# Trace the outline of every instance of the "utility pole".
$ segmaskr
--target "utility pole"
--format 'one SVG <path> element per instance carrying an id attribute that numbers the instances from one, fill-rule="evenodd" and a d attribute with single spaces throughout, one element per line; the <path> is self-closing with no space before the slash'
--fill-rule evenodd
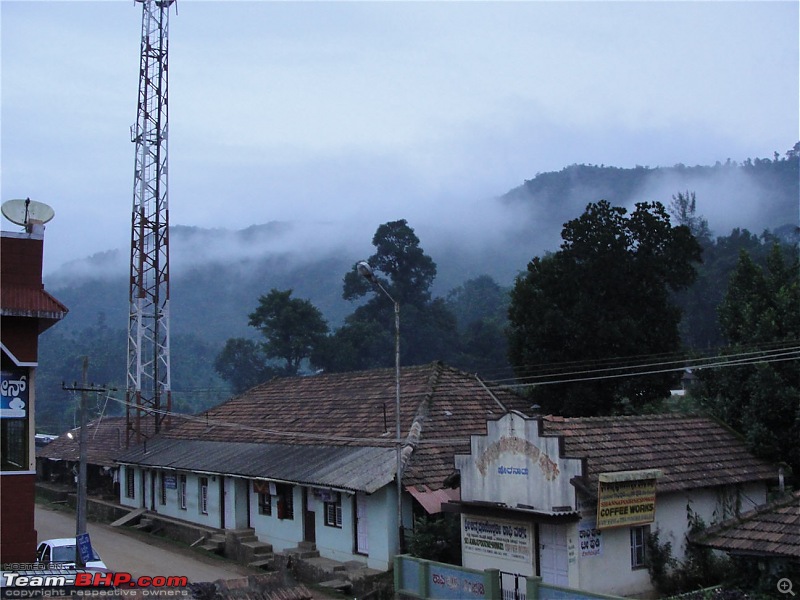
<path id="1" fill-rule="evenodd" d="M 75 563 L 77 568 L 83 568 L 85 565 L 80 553 L 78 540 L 81 535 L 86 534 L 87 504 L 87 471 L 86 430 L 87 396 L 88 392 L 105 392 L 110 391 L 103 386 L 88 385 L 88 369 L 89 361 L 88 356 L 84 356 L 82 372 L 82 383 L 79 387 L 76 382 L 71 386 L 67 386 L 62 383 L 62 389 L 66 391 L 81 392 L 79 415 L 80 428 L 79 435 L 79 468 L 77 486 L 76 527 L 76 559 Z"/>

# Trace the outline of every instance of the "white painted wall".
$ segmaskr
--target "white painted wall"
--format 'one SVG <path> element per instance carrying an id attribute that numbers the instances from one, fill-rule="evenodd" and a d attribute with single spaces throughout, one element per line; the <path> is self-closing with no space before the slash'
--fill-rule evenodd
<path id="1" fill-rule="evenodd" d="M 572 478 L 581 474 L 582 460 L 559 457 L 559 440 L 555 437 L 539 437 L 538 420 L 525 418 L 515 413 L 509 413 L 497 421 L 488 421 L 487 426 L 487 436 L 472 436 L 470 455 L 457 455 L 455 459 L 456 467 L 461 472 L 461 500 L 465 502 L 500 502 L 511 508 L 522 505 L 543 512 L 554 512 L 554 508 L 559 508 L 559 512 L 576 508 L 575 488 L 570 482 Z"/>
<path id="2" fill-rule="evenodd" d="M 393 482 L 367 497 L 368 509 L 368 534 L 369 554 L 367 558 L 367 565 L 371 568 L 384 571 L 391 568 L 398 542 L 397 505 L 396 486 Z"/>
<path id="3" fill-rule="evenodd" d="M 295 548 L 303 538 L 302 488 L 298 486 L 292 486 L 293 502 L 293 519 L 278 519 L 277 498 L 272 497 L 272 515 L 259 515 L 258 504 L 258 494 L 252 491 L 252 486 L 249 486 L 251 497 L 250 508 L 251 514 L 250 518 L 251 526 L 254 530 L 261 541 L 272 544 L 274 552 L 280 552 L 289 548 Z"/>
<path id="4" fill-rule="evenodd" d="M 158 471 L 145 470 L 145 488 L 140 487 L 142 483 L 141 468 L 124 465 L 121 467 L 120 494 L 120 504 L 134 508 L 141 506 L 142 493 L 145 493 L 146 507 L 151 509 L 150 484 L 150 478 L 155 476 L 155 512 L 168 516 L 214 528 L 218 528 L 220 524 L 220 489 L 221 477 L 212 475 L 200 475 L 188 472 L 167 471 L 170 476 L 174 474 L 177 481 L 182 473 L 187 477 L 186 509 L 181 509 L 179 502 L 179 490 L 180 486 L 178 481 L 175 489 L 167 489 L 167 504 L 161 504 L 160 487 L 160 475 Z M 201 514 L 200 509 L 200 499 L 199 486 L 201 477 L 206 477 L 208 481 L 208 514 Z M 125 498 L 126 476 L 127 469 L 134 469 L 135 499 Z"/>
<path id="5" fill-rule="evenodd" d="M 357 560 L 366 564 L 367 558 L 354 554 L 355 541 L 354 543 L 355 527 L 354 519 L 355 507 L 354 496 L 349 494 L 341 493 L 342 523 L 341 527 L 330 526 L 325 524 L 325 503 L 319 498 L 309 492 L 309 502 L 311 510 L 315 512 L 316 528 L 316 544 L 321 556 L 342 562 Z"/>
<path id="6" fill-rule="evenodd" d="M 602 530 L 602 553 L 595 556 L 581 556 L 580 547 L 579 524 L 574 524 L 568 532 L 568 546 L 574 546 L 576 550 L 570 561 L 570 586 L 595 592 L 619 595 L 636 595 L 645 594 L 653 590 L 647 569 L 632 569 L 630 554 L 630 526 Z M 685 537 L 688 531 L 687 505 L 709 525 L 730 516 L 724 510 L 726 505 L 732 508 L 736 502 L 737 488 L 730 486 L 726 488 L 702 488 L 667 494 L 657 494 L 655 520 L 650 526 L 652 532 L 659 531 L 660 543 L 671 542 L 673 556 L 679 560 L 685 559 Z M 755 505 L 766 501 L 766 485 L 762 483 L 752 483 L 741 486 L 738 492 L 742 512 L 752 509 Z"/>
<path id="7" fill-rule="evenodd" d="M 258 509 L 258 497 L 248 479 L 245 487 L 238 478 L 207 475 L 177 471 L 165 471 L 176 478 L 176 487 L 166 489 L 166 504 L 161 504 L 160 487 L 161 479 L 160 471 L 146 471 L 144 491 L 142 487 L 142 471 L 139 467 L 121 466 L 120 504 L 133 508 L 141 506 L 142 493 L 146 493 L 146 506 L 150 508 L 150 477 L 155 476 L 155 510 L 159 514 L 214 528 L 220 528 L 220 487 L 225 480 L 225 492 L 226 528 L 235 528 L 237 513 L 245 505 L 237 495 L 244 493 L 249 495 L 250 525 L 260 540 L 272 544 L 274 551 L 279 552 L 296 547 L 303 538 L 303 487 L 293 485 L 294 519 L 278 519 L 276 501 L 273 497 L 272 515 L 260 515 Z M 309 493 L 309 508 L 315 512 L 316 545 L 321 556 L 342 562 L 356 560 L 375 570 L 387 570 L 391 568 L 398 537 L 396 493 L 396 486 L 392 483 L 375 493 L 367 496 L 368 541 L 369 553 L 365 556 L 356 553 L 355 526 L 355 495 L 342 493 L 342 528 L 325 526 L 324 502 Z M 208 515 L 200 513 L 199 484 L 201 476 L 208 478 Z M 125 498 L 126 469 L 134 470 L 135 498 Z M 187 477 L 186 509 L 180 508 L 179 494 L 181 474 Z M 411 520 L 411 505 L 404 502 L 404 518 L 408 524 Z"/>
<path id="8" fill-rule="evenodd" d="M 133 508 L 138 508 L 141 504 L 141 477 L 139 473 L 139 469 L 129 465 L 123 465 L 120 469 L 120 503 L 121 505 Z M 126 497 L 128 470 L 134 471 L 134 498 L 130 498 Z"/>

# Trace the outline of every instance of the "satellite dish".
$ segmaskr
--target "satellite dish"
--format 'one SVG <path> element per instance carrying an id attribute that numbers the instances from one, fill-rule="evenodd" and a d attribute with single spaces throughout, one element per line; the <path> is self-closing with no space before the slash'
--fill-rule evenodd
<path id="1" fill-rule="evenodd" d="M 49 222 L 55 215 L 53 208 L 46 204 L 28 199 L 13 199 L 3 203 L 0 209 L 4 217 L 16 224 L 21 225 L 27 228 L 34 223 L 41 224 Z"/>

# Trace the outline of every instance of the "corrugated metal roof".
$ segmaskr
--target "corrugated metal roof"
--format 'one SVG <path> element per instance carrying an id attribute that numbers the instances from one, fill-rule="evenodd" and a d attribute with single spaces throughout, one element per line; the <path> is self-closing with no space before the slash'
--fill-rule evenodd
<path id="1" fill-rule="evenodd" d="M 456 489 L 442 488 L 434 491 L 427 486 L 406 486 L 405 488 L 420 504 L 425 509 L 428 514 L 436 514 L 442 512 L 442 503 L 460 501 L 460 490 Z"/>
<path id="2" fill-rule="evenodd" d="M 169 439 L 164 437 L 148 441 L 147 444 L 120 455 L 116 462 L 142 466 L 258 478 L 343 490 L 373 493 L 393 480 L 396 469 L 396 452 L 391 448 L 336 446 L 303 446 L 297 445 Z"/>

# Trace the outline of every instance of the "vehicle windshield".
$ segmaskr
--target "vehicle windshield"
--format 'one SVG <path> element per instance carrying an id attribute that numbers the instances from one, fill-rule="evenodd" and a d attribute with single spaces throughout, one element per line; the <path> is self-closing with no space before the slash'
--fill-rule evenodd
<path id="1" fill-rule="evenodd" d="M 52 562 L 57 562 L 74 563 L 76 558 L 76 549 L 74 545 L 68 546 L 58 546 L 52 548 Z M 95 561 L 99 561 L 100 559 L 99 555 L 92 548 L 93 555 L 91 560 Z"/>

